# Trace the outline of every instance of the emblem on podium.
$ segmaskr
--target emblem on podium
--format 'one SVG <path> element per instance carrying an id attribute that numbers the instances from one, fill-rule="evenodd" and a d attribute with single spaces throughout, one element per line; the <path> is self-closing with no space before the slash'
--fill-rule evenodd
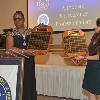
<path id="1" fill-rule="evenodd" d="M 6 80 L 2 77 L 0 75 L 0 100 L 12 100 L 11 91 L 9 85 Z"/>

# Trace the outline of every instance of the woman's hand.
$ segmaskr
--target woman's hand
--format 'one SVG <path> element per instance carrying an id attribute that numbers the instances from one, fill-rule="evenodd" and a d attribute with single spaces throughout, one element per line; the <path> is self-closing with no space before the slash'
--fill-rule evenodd
<path id="1" fill-rule="evenodd" d="M 25 50 L 23 48 L 22 52 L 27 55 L 32 56 L 34 56 L 34 50 L 33 49 L 29 49 Z"/>

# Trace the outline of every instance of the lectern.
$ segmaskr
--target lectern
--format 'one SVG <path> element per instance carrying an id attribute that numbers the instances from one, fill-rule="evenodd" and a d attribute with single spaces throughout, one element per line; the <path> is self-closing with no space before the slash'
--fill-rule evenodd
<path id="1" fill-rule="evenodd" d="M 0 100 L 22 100 L 23 86 L 23 82 L 24 70 L 23 72 L 24 66 L 24 60 L 25 56 L 19 53 L 12 50 L 0 49 Z"/>

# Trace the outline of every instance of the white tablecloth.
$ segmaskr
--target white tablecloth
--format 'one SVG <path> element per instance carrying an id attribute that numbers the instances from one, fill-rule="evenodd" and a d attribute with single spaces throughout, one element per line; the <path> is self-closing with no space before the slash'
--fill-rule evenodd
<path id="1" fill-rule="evenodd" d="M 82 95 L 82 90 L 81 92 L 82 87 L 82 83 L 84 74 L 85 68 L 84 66 L 76 67 L 78 66 L 64 66 L 48 65 L 36 65 L 36 83 L 37 93 L 40 94 L 51 96 L 63 97 L 76 99 L 85 100 L 86 100 L 86 97 Z"/>

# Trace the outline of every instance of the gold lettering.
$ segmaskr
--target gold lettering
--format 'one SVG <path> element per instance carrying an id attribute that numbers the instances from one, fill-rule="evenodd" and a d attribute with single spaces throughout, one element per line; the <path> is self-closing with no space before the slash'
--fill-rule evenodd
<path id="1" fill-rule="evenodd" d="M 6 93 L 9 98 L 11 95 L 11 94 L 12 93 L 8 92 Z"/>
<path id="2" fill-rule="evenodd" d="M 6 92 L 9 88 L 8 86 L 5 86 L 5 87 Z"/>
<path id="3" fill-rule="evenodd" d="M 7 84 L 6 83 L 3 78 L 0 78 L 0 83 L 3 85 Z"/>

